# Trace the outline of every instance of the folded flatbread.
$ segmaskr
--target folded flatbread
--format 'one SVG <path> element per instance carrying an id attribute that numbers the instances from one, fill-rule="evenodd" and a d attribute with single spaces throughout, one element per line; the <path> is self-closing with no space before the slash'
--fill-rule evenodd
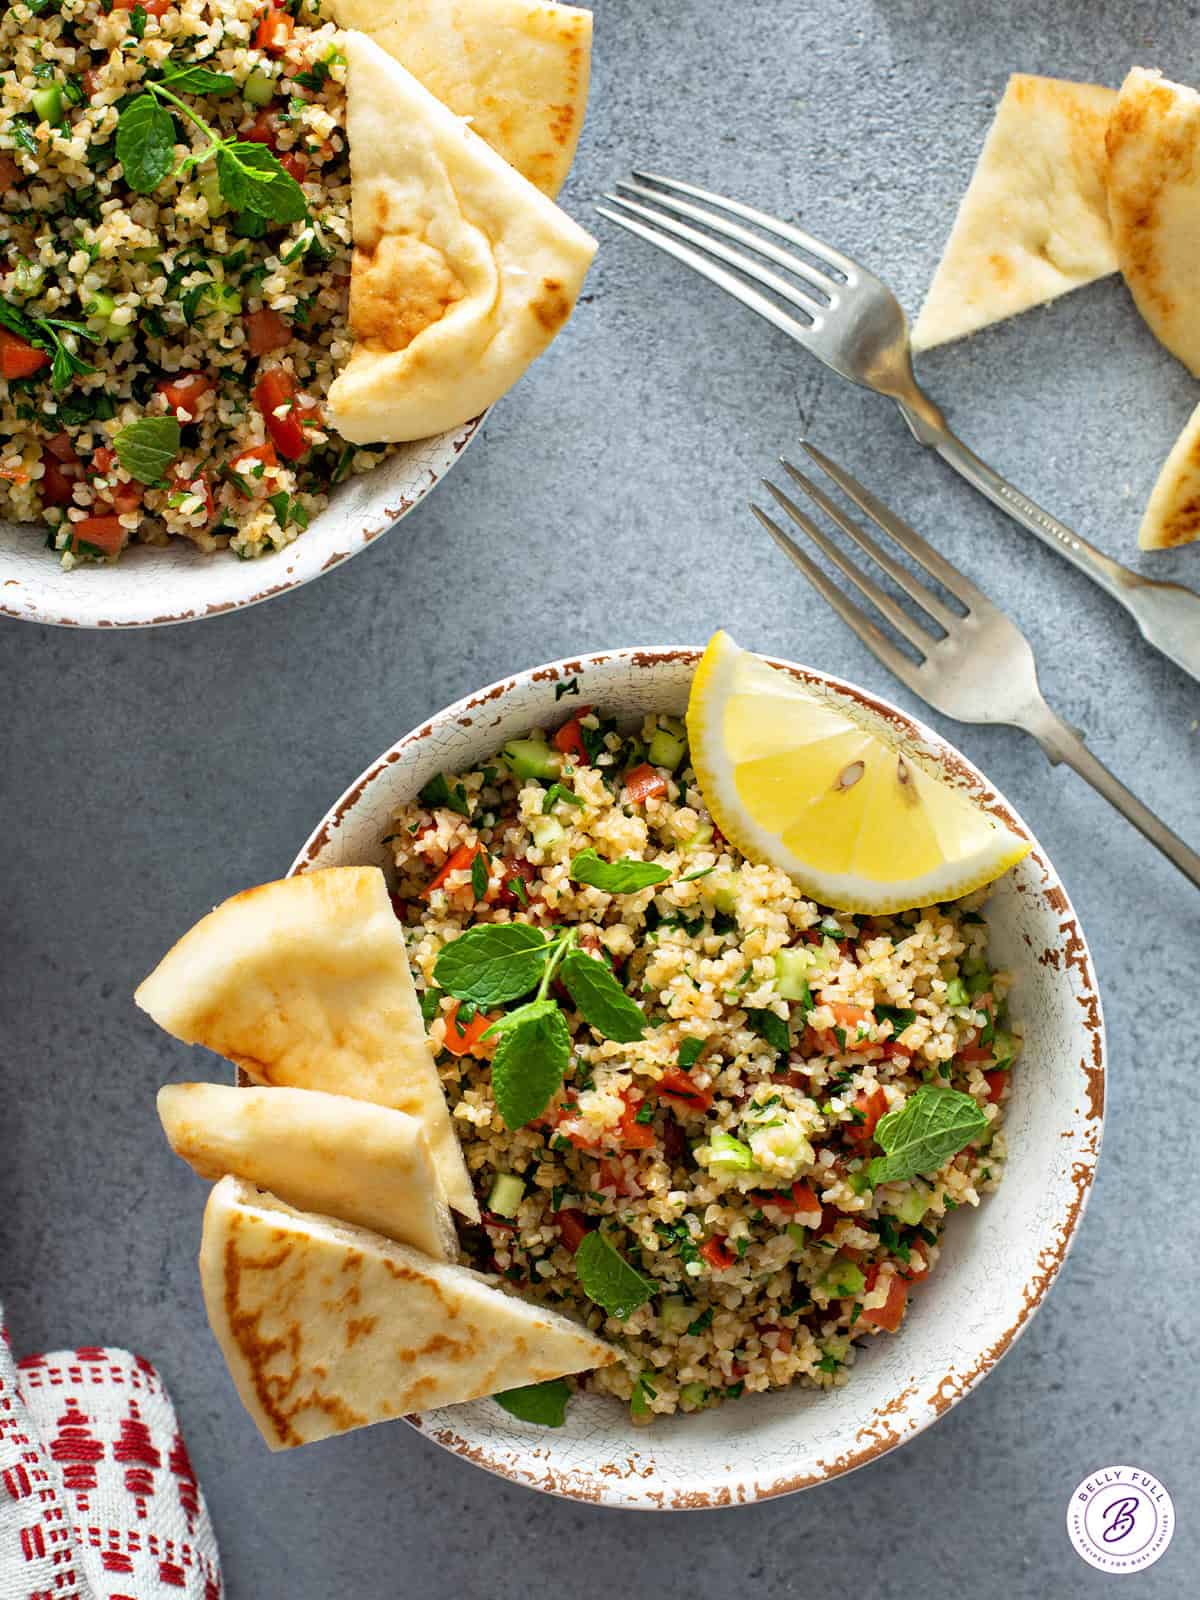
<path id="1" fill-rule="evenodd" d="M 1172 548 L 1195 540 L 1200 534 L 1200 405 L 1193 412 L 1163 465 L 1148 502 L 1139 531 L 1139 545 L 1144 549 Z"/>
<path id="2" fill-rule="evenodd" d="M 351 30 L 343 36 L 347 64 L 347 125 L 350 147 L 354 242 L 348 318 L 355 341 L 347 365 L 335 379 L 328 395 L 329 420 L 344 437 L 358 444 L 416 439 L 454 428 L 478 415 L 510 388 L 550 342 L 571 314 L 596 246 L 592 239 L 370 38 Z"/>
<path id="3" fill-rule="evenodd" d="M 1110 120 L 1107 133 L 1109 214 L 1119 265 L 1136 303 L 1155 336 L 1196 376 L 1200 375 L 1200 96 L 1193 89 L 1164 80 L 1159 73 L 1136 67 L 1126 76 Z"/>
<path id="4" fill-rule="evenodd" d="M 204 1083 L 165 1085 L 158 1093 L 158 1114 L 173 1150 L 202 1177 L 214 1181 L 230 1174 L 273 1192 L 290 1205 L 320 1212 L 385 1235 L 439 1259 L 456 1260 L 458 1238 L 420 1122 L 405 1113 L 342 1095 L 299 1089 L 240 1088 Z"/>
<path id="5" fill-rule="evenodd" d="M 542 0 L 333 0 L 333 17 L 339 26 L 368 34 L 456 115 L 469 120 L 473 130 L 530 182 L 551 197 L 557 194 L 569 171 L 584 118 L 589 84 L 592 13 Z"/>
<path id="6" fill-rule="evenodd" d="M 1117 261 L 1110 234 L 1104 184 L 1106 122 L 1117 95 L 1113 90 L 1095 85 L 1016 74 L 1009 81 L 912 335 L 914 349 L 925 349 L 956 339 L 1116 271 Z"/>
<path id="7" fill-rule="evenodd" d="M 206 1209 L 200 1256 L 201 1280 L 210 1322 L 243 1402 L 272 1449 L 287 1448 L 420 1410 L 452 1404 L 608 1364 L 617 1358 L 616 1351 L 564 1316 L 505 1294 L 473 1270 L 436 1261 L 378 1235 L 289 1207 L 273 1196 L 226 1177 L 212 1189 Z"/>
<path id="8" fill-rule="evenodd" d="M 393 912 L 382 873 L 375 867 L 331 868 L 250 889 L 226 901 L 183 936 L 136 992 L 135 1001 L 169 1032 L 188 1043 L 204 1045 L 233 1061 L 258 1083 L 321 1090 L 394 1108 L 420 1121 L 450 1205 L 474 1221 L 478 1209 L 427 1039 L 407 960 L 402 931 Z"/>

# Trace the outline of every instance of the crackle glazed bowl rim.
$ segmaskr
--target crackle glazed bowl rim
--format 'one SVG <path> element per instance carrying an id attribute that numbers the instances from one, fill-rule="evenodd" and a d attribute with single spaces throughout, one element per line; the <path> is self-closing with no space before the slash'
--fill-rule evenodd
<path id="1" fill-rule="evenodd" d="M 445 478 L 482 427 L 487 412 L 458 428 L 403 445 L 371 471 L 348 479 L 334 489 L 329 504 L 290 545 L 252 560 L 241 560 L 227 550 L 206 554 L 180 538 L 166 546 L 132 545 L 112 564 L 86 565 L 64 572 L 55 554 L 45 549 L 43 527 L 0 521 L 0 616 L 54 626 L 106 629 L 162 627 L 196 621 L 255 606 L 311 582 L 367 548 L 404 518 Z"/>
<path id="2" fill-rule="evenodd" d="M 874 693 L 812 668 L 764 655 L 774 666 L 857 701 L 882 715 L 1033 845 L 1029 855 L 997 885 L 985 910 L 997 962 L 1014 971 L 1013 1010 L 1027 1036 L 1008 1104 L 1008 1163 L 1002 1182 L 976 1209 L 961 1208 L 944 1234 L 942 1256 L 896 1337 L 871 1339 L 842 1389 L 820 1392 L 792 1387 L 751 1395 L 701 1413 L 662 1418 L 635 1430 L 624 1407 L 612 1397 L 586 1394 L 573 1397 L 564 1427 L 550 1430 L 519 1421 L 485 1399 L 405 1419 L 437 1444 L 511 1481 L 564 1497 L 630 1509 L 692 1509 L 751 1503 L 807 1488 L 858 1468 L 915 1437 L 979 1384 L 1023 1332 L 1064 1262 L 1086 1205 L 1099 1153 L 1104 1111 L 1105 1032 L 1091 957 L 1073 908 L 1046 854 L 1005 797 L 956 749 L 932 730 Z M 288 875 L 335 864 L 387 864 L 382 840 L 391 814 L 437 772 L 477 763 L 509 737 L 563 718 L 556 691 L 578 678 L 578 703 L 599 704 L 612 715 L 681 709 L 701 648 L 686 646 L 626 647 L 550 663 L 508 676 L 451 705 L 405 735 L 373 762 L 333 805 L 295 858 Z"/>

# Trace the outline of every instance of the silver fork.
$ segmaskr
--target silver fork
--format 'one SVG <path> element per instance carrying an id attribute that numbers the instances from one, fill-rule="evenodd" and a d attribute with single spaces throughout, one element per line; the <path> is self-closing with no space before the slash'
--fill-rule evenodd
<path id="1" fill-rule="evenodd" d="M 916 660 L 899 648 L 763 509 L 750 506 L 756 517 L 819 593 L 877 657 L 915 693 L 944 714 L 962 722 L 1007 724 L 1023 729 L 1035 738 L 1053 765 L 1065 761 L 1115 807 L 1195 885 L 1200 888 L 1200 858 L 1106 768 L 1045 702 L 1039 687 L 1034 653 L 1022 631 L 960 572 L 866 488 L 816 447 L 801 441 L 806 454 L 877 527 L 965 608 L 964 616 L 951 609 L 794 465 L 781 462 L 791 481 L 926 614 L 919 623 L 810 518 L 789 495 L 765 479 L 764 484 L 781 510 L 825 555 L 917 653 Z"/>
<path id="2" fill-rule="evenodd" d="M 1147 578 L 1109 558 L 1002 478 L 952 432 L 942 412 L 918 384 L 912 370 L 907 317 L 891 290 L 865 267 L 809 233 L 726 197 L 660 175 L 634 172 L 635 182 L 620 183 L 605 199 L 620 210 L 597 205 L 600 214 L 659 247 L 729 292 L 850 381 L 894 399 L 916 440 L 932 449 L 977 489 L 1115 598 L 1132 614 L 1144 638 L 1191 675 L 1200 679 L 1200 595 L 1183 585 Z M 819 266 L 719 214 L 738 217 L 808 253 Z M 800 311 L 803 320 L 782 309 L 780 300 Z M 773 262 L 791 276 L 785 278 L 762 263 Z M 746 248 L 739 250 L 721 240 L 732 240 Z M 701 224 L 706 233 L 677 217 Z"/>

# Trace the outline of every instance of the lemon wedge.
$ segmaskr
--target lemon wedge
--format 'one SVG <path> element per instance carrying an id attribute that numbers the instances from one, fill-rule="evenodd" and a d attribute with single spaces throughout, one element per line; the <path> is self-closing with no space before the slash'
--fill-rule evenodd
<path id="1" fill-rule="evenodd" d="M 1027 854 L 1031 843 L 1001 825 L 961 788 L 937 775 L 929 758 L 913 752 L 886 720 L 844 696 L 821 692 L 761 660 L 720 631 L 711 638 L 693 681 L 686 718 L 692 758 L 703 795 L 720 829 L 749 859 L 767 862 L 789 874 L 816 901 L 846 911 L 883 914 L 954 899 L 995 880 Z"/>

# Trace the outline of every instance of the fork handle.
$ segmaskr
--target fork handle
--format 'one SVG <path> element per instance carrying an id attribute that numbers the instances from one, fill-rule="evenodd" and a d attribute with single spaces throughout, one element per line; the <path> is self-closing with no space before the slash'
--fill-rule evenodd
<path id="1" fill-rule="evenodd" d="M 1119 781 L 1109 769 L 1093 755 L 1084 742 L 1044 701 L 1040 699 L 1019 724 L 1036 739 L 1053 765 L 1066 762 L 1171 861 L 1195 887 L 1200 888 L 1200 855 L 1162 822 L 1160 818 Z"/>
<path id="2" fill-rule="evenodd" d="M 1200 595 L 1182 585 L 1148 578 L 1112 559 L 1045 510 L 1001 476 L 953 433 L 939 409 L 919 390 L 913 400 L 897 397 L 897 404 L 915 437 L 1006 513 L 1105 590 L 1130 612 L 1145 640 L 1194 677 L 1200 679 Z"/>

